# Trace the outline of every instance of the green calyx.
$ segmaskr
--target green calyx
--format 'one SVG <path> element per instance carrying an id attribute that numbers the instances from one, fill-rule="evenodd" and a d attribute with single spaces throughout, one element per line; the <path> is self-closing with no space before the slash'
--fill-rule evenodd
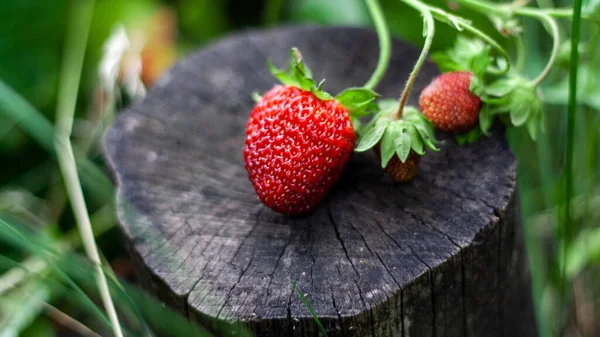
<path id="1" fill-rule="evenodd" d="M 513 126 L 518 127 L 525 126 L 533 140 L 536 140 L 537 132 L 538 128 L 544 131 L 544 119 L 543 104 L 539 92 L 537 84 L 519 75 L 514 74 L 506 78 L 499 79 L 482 88 L 482 100 L 485 104 L 480 115 L 480 125 L 483 132 L 486 133 L 491 125 L 491 120 L 494 115 L 507 114 L 510 118 L 510 122 Z"/>
<path id="2" fill-rule="evenodd" d="M 294 47 L 290 51 L 291 58 L 289 69 L 284 71 L 274 66 L 269 58 L 268 65 L 271 72 L 282 84 L 295 86 L 303 90 L 310 91 L 317 97 L 322 100 L 327 100 L 334 99 L 347 109 L 353 122 L 358 122 L 358 118 L 371 114 L 377 111 L 378 107 L 375 100 L 380 96 L 371 90 L 366 88 L 353 87 L 346 89 L 334 97 L 321 89 L 324 83 L 324 79 L 318 83 L 312 78 L 312 73 L 308 66 L 304 64 L 303 59 L 298 49 Z"/>
<path id="3" fill-rule="evenodd" d="M 311 70 L 305 65 L 302 57 L 298 49 L 294 47 L 290 51 L 291 60 L 289 69 L 285 70 L 281 70 L 274 65 L 269 57 L 268 63 L 269 69 L 271 72 L 282 84 L 295 86 L 303 90 L 309 91 L 322 100 L 328 100 L 332 98 L 330 94 L 329 94 L 321 89 L 325 81 L 323 80 L 317 84 L 313 78 Z"/>
<path id="4" fill-rule="evenodd" d="M 491 65 L 490 46 L 478 39 L 470 39 L 459 35 L 454 46 L 448 50 L 432 54 L 432 58 L 442 72 L 459 71 L 466 71 L 470 72 L 478 79 L 483 79 L 485 73 L 494 69 Z"/>
<path id="5" fill-rule="evenodd" d="M 398 120 L 394 120 L 390 117 L 397 108 L 398 102 L 394 100 L 381 100 L 379 103 L 380 111 L 374 117 L 361 133 L 360 139 L 355 151 L 360 152 L 366 151 L 380 144 L 381 161 L 381 165 L 385 168 L 394 155 L 397 155 L 401 162 L 405 162 L 409 155 L 411 150 L 420 155 L 425 155 L 425 147 L 435 151 L 439 151 L 436 145 L 437 142 L 435 138 L 433 125 L 414 107 L 410 106 L 404 108 L 402 116 Z"/>

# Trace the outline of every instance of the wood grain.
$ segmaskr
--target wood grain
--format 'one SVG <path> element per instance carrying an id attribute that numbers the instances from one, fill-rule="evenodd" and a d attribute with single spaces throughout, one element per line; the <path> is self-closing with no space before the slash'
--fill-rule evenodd
<path id="1" fill-rule="evenodd" d="M 474 145 L 458 147 L 452 138 L 446 138 L 441 151 L 424 156 L 418 177 L 408 184 L 396 185 L 385 175 L 372 154 L 355 155 L 339 183 L 311 216 L 291 217 L 276 214 L 260 204 L 244 169 L 242 154 L 245 124 L 253 104 L 250 94 L 254 89 L 262 93 L 276 84 L 264 62 L 269 55 L 277 65 L 287 64 L 288 50 L 297 45 L 318 79 L 327 78 L 325 89 L 334 94 L 347 87 L 363 85 L 376 65 L 378 44 L 375 32 L 356 28 L 290 27 L 264 31 L 250 31 L 234 35 L 211 45 L 181 61 L 158 82 L 145 99 L 123 112 L 105 136 L 105 150 L 118 184 L 119 217 L 140 277 L 147 289 L 194 320 L 224 334 L 237 327 L 247 327 L 255 336 L 318 336 L 318 329 L 305 306 L 292 290 L 288 276 L 297 282 L 332 336 L 532 336 L 535 332 L 529 292 L 529 276 L 519 222 L 516 195 L 516 162 L 499 127 Z M 394 40 L 391 67 L 377 90 L 384 97 L 397 97 L 419 53 L 417 49 Z M 409 104 L 416 104 L 418 94 L 438 72 L 434 64 L 426 63 L 416 82 Z"/>

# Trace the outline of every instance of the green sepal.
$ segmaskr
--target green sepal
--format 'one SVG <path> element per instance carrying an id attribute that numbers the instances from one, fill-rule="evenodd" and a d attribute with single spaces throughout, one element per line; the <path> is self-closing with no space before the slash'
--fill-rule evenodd
<path id="1" fill-rule="evenodd" d="M 287 85 L 292 85 L 300 87 L 300 86 L 294 75 L 290 72 L 287 72 L 283 70 L 278 68 L 272 63 L 272 59 L 269 57 L 267 61 L 270 72 L 274 75 L 272 76 L 276 77 L 282 84 Z"/>
<path id="2" fill-rule="evenodd" d="M 294 47 L 293 46 L 290 50 L 290 69 L 292 69 L 296 67 L 300 68 L 305 77 L 312 78 L 313 75 L 311 70 L 304 62 L 300 52 L 298 48 Z"/>
<path id="3" fill-rule="evenodd" d="M 479 125 L 482 133 L 486 135 L 489 135 L 489 131 L 491 127 L 493 120 L 493 115 L 489 105 L 483 105 L 480 111 L 479 116 Z"/>
<path id="4" fill-rule="evenodd" d="M 251 97 L 255 103 L 258 103 L 262 98 L 262 97 L 257 91 L 253 91 L 251 94 Z"/>
<path id="5" fill-rule="evenodd" d="M 515 79 L 511 78 L 502 78 L 491 83 L 486 86 L 484 92 L 488 95 L 498 97 L 502 97 L 507 95 L 515 89 Z"/>
<path id="6" fill-rule="evenodd" d="M 468 71 L 472 73 L 477 77 L 482 78 L 488 69 L 491 62 L 490 51 L 490 47 L 482 41 L 478 39 L 470 39 L 463 36 L 459 35 L 453 47 L 444 51 L 433 53 L 432 60 L 437 64 L 439 69 L 443 72 L 456 71 Z"/>
<path id="7" fill-rule="evenodd" d="M 355 150 L 357 152 L 363 152 L 368 150 L 375 146 L 379 142 L 383 135 L 386 129 L 391 121 L 390 117 L 382 114 L 378 114 L 365 128 L 358 144 Z"/>
<path id="8" fill-rule="evenodd" d="M 408 122 L 413 125 L 418 132 L 421 137 L 422 142 L 431 150 L 436 152 L 440 150 L 437 146 L 437 141 L 435 137 L 435 131 L 433 124 L 426 118 L 414 107 L 409 106 L 404 108 L 402 119 Z"/>
<path id="9" fill-rule="evenodd" d="M 365 116 L 377 111 L 378 107 L 375 101 L 380 95 L 369 89 L 361 88 L 348 88 L 337 95 L 335 99 L 350 112 L 351 116 L 360 117 Z"/>
<path id="10" fill-rule="evenodd" d="M 401 162 L 404 163 L 408 157 L 411 150 L 411 146 L 412 140 L 410 136 L 406 131 L 405 127 L 401 126 L 399 128 L 399 132 L 398 136 L 394 140 L 394 144 L 396 152 Z"/>
<path id="11" fill-rule="evenodd" d="M 396 134 L 392 131 L 392 127 L 386 128 L 386 130 L 381 140 L 380 153 L 381 161 L 381 165 L 384 169 L 395 154 L 394 135 Z"/>
<path id="12" fill-rule="evenodd" d="M 272 60 L 268 58 L 268 66 L 270 71 L 282 84 L 295 86 L 303 90 L 310 91 L 317 97 L 322 100 L 328 100 L 332 98 L 328 93 L 322 90 L 323 80 L 318 85 L 312 77 L 312 73 L 309 68 L 305 65 L 301 55 L 298 49 L 294 47 L 290 52 L 291 57 L 290 68 L 286 71 L 280 69 L 273 65 Z"/>
<path id="13" fill-rule="evenodd" d="M 477 140 L 482 136 L 483 136 L 482 130 L 478 128 L 474 128 L 469 131 L 465 133 L 455 135 L 456 139 L 456 140 L 459 145 L 462 145 L 474 143 Z"/>
<path id="14" fill-rule="evenodd" d="M 425 154 L 424 149 L 423 139 L 422 138 L 417 130 L 414 125 L 410 126 L 411 125 L 407 126 L 406 131 L 409 135 L 411 138 L 411 149 L 416 153 L 422 156 L 423 155 Z"/>

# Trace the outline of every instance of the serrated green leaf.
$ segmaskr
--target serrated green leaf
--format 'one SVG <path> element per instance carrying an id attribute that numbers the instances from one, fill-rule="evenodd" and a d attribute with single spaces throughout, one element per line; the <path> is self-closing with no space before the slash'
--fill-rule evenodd
<path id="1" fill-rule="evenodd" d="M 411 149 L 416 153 L 420 155 L 424 155 L 425 154 L 424 150 L 424 146 L 422 138 L 420 134 L 414 126 L 415 125 L 408 125 L 406 129 L 406 131 L 409 135 L 411 139 Z"/>
<path id="2" fill-rule="evenodd" d="M 505 96 L 515 89 L 515 83 L 514 79 L 509 78 L 507 79 L 500 79 L 493 82 L 485 87 L 485 93 L 492 96 L 501 97 Z"/>
<path id="3" fill-rule="evenodd" d="M 486 104 L 482 106 L 482 107 L 479 114 L 479 125 L 481 130 L 483 134 L 488 135 L 492 124 L 493 118 L 489 105 Z"/>
<path id="4" fill-rule="evenodd" d="M 389 117 L 382 116 L 377 118 L 368 124 L 364 132 L 364 136 L 360 140 L 355 150 L 357 152 L 363 152 L 375 146 L 379 142 L 383 135 L 386 129 L 391 121 Z"/>
<path id="5" fill-rule="evenodd" d="M 411 139 L 410 135 L 406 132 L 404 127 L 399 127 L 400 131 L 397 136 L 394 140 L 394 146 L 397 154 L 401 162 L 404 163 L 409 155 L 411 148 Z"/>
<path id="6" fill-rule="evenodd" d="M 268 62 L 268 67 L 273 76 L 277 78 L 282 84 L 286 85 L 290 85 L 299 86 L 299 84 L 298 84 L 295 76 L 278 68 L 272 63 L 272 59 L 270 57 L 267 62 Z"/>
<path id="7" fill-rule="evenodd" d="M 390 125 L 386 130 L 381 140 L 380 152 L 381 162 L 382 168 L 385 168 L 391 159 L 395 155 L 395 151 L 394 140 L 395 134 L 393 125 Z"/>

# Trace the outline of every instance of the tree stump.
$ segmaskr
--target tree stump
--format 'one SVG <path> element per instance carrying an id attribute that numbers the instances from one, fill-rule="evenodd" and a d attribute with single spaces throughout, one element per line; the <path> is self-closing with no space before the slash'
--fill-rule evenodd
<path id="1" fill-rule="evenodd" d="M 319 336 L 319 330 L 306 306 L 292 289 L 288 277 L 296 281 L 331 336 L 534 336 L 536 331 L 532 310 L 529 275 L 518 213 L 515 160 L 499 127 L 473 145 L 459 147 L 449 135 L 439 152 L 425 155 L 417 179 L 407 184 L 394 184 L 385 174 L 372 153 L 356 154 L 339 182 L 324 201 L 310 216 L 290 217 L 274 213 L 260 203 L 246 174 L 242 156 L 246 121 L 253 106 L 252 91 L 265 92 L 277 82 L 267 70 L 266 59 L 271 56 L 276 65 L 286 65 L 290 47 L 297 45 L 318 79 L 326 78 L 325 90 L 334 94 L 346 87 L 363 85 L 375 67 L 378 56 L 378 39 L 373 31 L 356 28 L 291 27 L 265 31 L 251 31 L 231 36 L 197 52 L 171 69 L 152 89 L 146 98 L 122 113 L 105 137 L 105 150 L 118 184 L 119 218 L 141 281 L 157 296 L 195 321 L 225 333 L 232 328 L 227 322 L 241 322 L 256 336 Z M 420 51 L 395 40 L 390 69 L 377 90 L 384 97 L 397 97 Z M 434 64 L 427 62 L 417 80 L 409 104 L 416 105 L 418 94 L 438 72 Z"/>

